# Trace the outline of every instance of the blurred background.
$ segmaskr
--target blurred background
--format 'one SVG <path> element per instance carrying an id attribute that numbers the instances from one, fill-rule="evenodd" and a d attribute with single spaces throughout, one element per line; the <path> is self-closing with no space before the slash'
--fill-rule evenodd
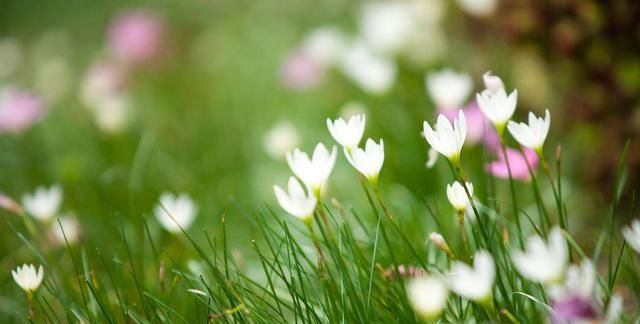
<path id="1" fill-rule="evenodd" d="M 107 251 L 123 225 L 132 236 L 141 235 L 145 218 L 153 235 L 160 236 L 161 228 L 153 217 L 154 206 L 162 192 L 187 193 L 199 207 L 192 231 L 217 230 L 224 212 L 232 245 L 241 252 L 255 236 L 247 221 L 258 207 L 275 206 L 272 185 L 284 185 L 290 173 L 283 156 L 296 146 L 309 153 L 319 141 L 333 145 L 325 119 L 365 112 L 367 117 L 366 137 L 385 140 L 386 160 L 380 180 L 398 214 L 411 211 L 411 204 L 443 196 L 451 174 L 443 161 L 431 169 L 425 168 L 428 146 L 420 135 L 423 120 L 432 122 L 444 103 L 427 90 L 426 75 L 450 70 L 468 74 L 472 86 L 461 96 L 465 106 L 483 89 L 482 74 L 489 70 L 503 79 L 507 89 L 519 89 L 517 120 L 524 120 L 529 110 L 541 115 L 547 107 L 552 113 L 552 131 L 545 148 L 548 159 L 555 159 L 557 145 L 562 147 L 563 179 L 576 231 L 597 230 L 613 193 L 616 167 L 626 141 L 631 139 L 628 180 L 632 189 L 640 183 L 640 151 L 636 140 L 640 127 L 640 2 L 573 0 L 547 1 L 527 0 L 287 1 L 275 0 L 197 1 L 47 1 L 1 0 L 0 5 L 0 192 L 16 201 L 39 186 L 62 185 L 64 196 L 60 214 L 70 215 L 79 226 L 79 240 Z M 340 154 L 327 194 L 355 207 L 366 203 L 349 163 Z M 13 285 L 7 271 L 27 254 L 11 227 L 0 225 L 0 254 L 2 287 Z M 471 145 L 463 156 L 473 178 L 482 178 L 494 156 L 480 145 Z M 0 211 L 7 224 L 19 222 L 9 211 Z"/>

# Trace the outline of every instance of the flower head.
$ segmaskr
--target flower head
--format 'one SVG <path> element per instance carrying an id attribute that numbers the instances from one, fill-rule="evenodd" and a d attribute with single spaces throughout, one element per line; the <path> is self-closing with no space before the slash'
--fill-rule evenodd
<path id="1" fill-rule="evenodd" d="M 541 237 L 536 235 L 532 236 L 527 240 L 526 251 L 514 251 L 512 254 L 512 259 L 516 268 L 523 276 L 532 281 L 547 284 L 551 284 L 556 283 L 563 278 L 568 259 L 568 250 L 567 243 L 559 227 L 555 227 L 550 231 L 548 241 L 546 244 Z"/>
<path id="2" fill-rule="evenodd" d="M 41 221 L 47 221 L 53 218 L 57 214 L 62 203 L 63 193 L 62 188 L 58 185 L 54 185 L 48 189 L 42 186 L 38 187 L 32 194 L 25 194 L 22 198 L 22 204 L 28 214 L 29 214 Z"/>
<path id="3" fill-rule="evenodd" d="M 145 10 L 134 10 L 122 14 L 116 17 L 112 22 L 109 28 L 108 35 L 108 43 L 109 49 L 115 57 L 127 63 L 145 63 L 155 58 L 162 48 L 165 31 L 164 21 L 153 12 Z"/>
<path id="4" fill-rule="evenodd" d="M 640 253 L 640 221 L 636 219 L 631 222 L 631 224 L 623 228 L 622 233 L 624 237 L 626 242 L 638 253 Z"/>
<path id="5" fill-rule="evenodd" d="M 362 41 L 357 41 L 342 54 L 339 66 L 343 74 L 366 92 L 377 95 L 385 93 L 391 88 L 395 81 L 397 73 L 397 68 L 395 62 L 375 52 Z"/>
<path id="6" fill-rule="evenodd" d="M 447 186 L 447 197 L 452 206 L 458 211 L 463 212 L 465 211 L 470 202 L 466 193 L 464 186 L 460 182 L 456 181 L 452 184 Z M 469 191 L 469 195 L 473 196 L 473 184 L 467 181 L 465 185 Z"/>
<path id="7" fill-rule="evenodd" d="M 12 270 L 12 275 L 14 280 L 25 292 L 30 293 L 34 291 L 39 287 L 43 280 L 44 275 L 44 271 L 42 265 L 40 265 L 37 271 L 34 265 L 30 264 L 23 264 L 22 267 L 18 266 L 16 270 Z"/>
<path id="8" fill-rule="evenodd" d="M 530 175 L 529 168 L 527 165 L 527 161 L 533 171 L 537 168 L 539 161 L 539 157 L 533 150 L 526 148 L 524 150 L 524 155 L 518 150 L 507 148 L 506 153 L 509 162 L 508 167 L 504 154 L 498 151 L 494 153 L 498 156 L 498 160 L 488 163 L 485 168 L 490 173 L 494 176 L 499 178 L 508 179 L 509 175 L 509 170 L 510 168 L 512 178 L 516 180 L 530 180 Z"/>
<path id="9" fill-rule="evenodd" d="M 488 71 L 483 74 L 483 81 L 485 85 L 486 91 L 487 91 L 491 94 L 495 94 L 499 92 L 500 90 L 504 90 L 504 84 L 500 77 L 493 75 L 491 71 Z"/>
<path id="10" fill-rule="evenodd" d="M 351 165 L 363 175 L 373 184 L 377 184 L 378 175 L 383 165 L 384 159 L 384 144 L 381 138 L 379 145 L 369 138 L 366 143 L 364 150 L 360 148 L 356 148 L 350 152 L 345 149 L 345 154 Z"/>
<path id="11" fill-rule="evenodd" d="M 365 114 L 358 114 L 351 117 L 347 123 L 343 118 L 339 118 L 334 121 L 327 119 L 327 126 L 333 138 L 341 145 L 349 151 L 357 147 L 364 133 L 366 119 Z"/>
<path id="12" fill-rule="evenodd" d="M 486 90 L 476 95 L 477 103 L 484 114 L 495 126 L 498 131 L 499 135 L 501 135 L 508 120 L 509 121 L 514 112 L 516 107 L 518 94 L 517 90 L 513 90 L 508 96 L 504 88 L 498 88 L 494 86 L 498 89 L 494 92 L 491 90 Z"/>
<path id="13" fill-rule="evenodd" d="M 281 159 L 285 157 L 287 153 L 298 145 L 300 141 L 300 137 L 297 129 L 290 121 L 282 121 L 273 126 L 263 137 L 263 146 L 266 152 L 274 159 Z"/>
<path id="14" fill-rule="evenodd" d="M 314 57 L 303 50 L 295 49 L 285 59 L 281 67 L 280 74 L 283 85 L 292 90 L 304 90 L 313 88 L 321 82 L 325 74 L 326 67 L 322 64 L 314 59 Z"/>
<path id="15" fill-rule="evenodd" d="M 440 278 L 436 276 L 424 276 L 420 277 L 414 278 L 407 282 L 406 292 L 411 305 L 418 315 L 425 319 L 434 319 L 438 317 L 445 308 L 449 293 L 446 283 Z"/>
<path id="16" fill-rule="evenodd" d="M 492 294 L 492 289 L 495 278 L 495 266 L 493 258 L 489 252 L 480 249 L 474 256 L 474 263 L 472 267 L 460 261 L 456 261 L 452 264 L 449 279 L 449 286 L 452 291 L 461 296 L 477 302 L 489 302 Z"/>
<path id="17" fill-rule="evenodd" d="M 439 72 L 429 73 L 426 77 L 426 84 L 428 92 L 438 108 L 442 110 L 459 109 L 463 106 L 472 89 L 472 83 L 471 76 L 466 73 L 457 73 L 450 69 L 445 69 Z"/>
<path id="18" fill-rule="evenodd" d="M 80 237 L 80 225 L 76 217 L 70 214 L 59 217 L 59 225 L 56 221 L 52 226 L 50 236 L 54 243 L 61 245 L 65 245 L 66 243 L 73 244 L 77 242 Z"/>
<path id="19" fill-rule="evenodd" d="M 534 150 L 540 154 L 542 152 L 542 148 L 550 127 L 550 115 L 549 110 L 545 110 L 545 118 L 538 118 L 530 111 L 529 116 L 528 125 L 524 123 L 518 123 L 511 121 L 508 122 L 507 128 L 514 138 L 523 146 Z"/>
<path id="20" fill-rule="evenodd" d="M 191 198 L 185 193 L 176 195 L 166 192 L 161 195 L 158 203 L 155 208 L 155 215 L 163 228 L 172 233 L 178 233 L 189 228 L 193 222 L 197 213 L 197 207 Z"/>
<path id="21" fill-rule="evenodd" d="M 294 177 L 290 177 L 288 183 L 288 193 L 278 186 L 276 184 L 273 188 L 278 202 L 283 209 L 290 214 L 306 222 L 310 222 L 317 203 L 316 197 L 310 193 L 306 193 L 299 181 Z"/>
<path id="22" fill-rule="evenodd" d="M 28 91 L 14 88 L 7 88 L 0 91 L 0 133 L 12 133 L 16 134 L 24 131 L 41 119 L 44 114 L 44 102 L 38 97 Z"/>
<path id="23" fill-rule="evenodd" d="M 322 190 L 332 171 L 336 161 L 337 155 L 337 149 L 334 145 L 330 153 L 322 143 L 318 143 L 314 150 L 311 159 L 307 153 L 303 152 L 296 148 L 293 152 L 287 153 L 287 162 L 293 173 L 309 188 L 313 191 L 317 198 L 320 198 Z"/>
<path id="24" fill-rule="evenodd" d="M 453 126 L 443 114 L 439 115 L 435 126 L 435 130 L 425 121 L 423 125 L 424 129 L 424 135 L 428 143 L 436 150 L 446 157 L 455 164 L 459 162 L 460 153 L 465 141 L 467 128 L 465 117 L 463 112 L 459 111 L 458 118 L 453 121 Z"/>

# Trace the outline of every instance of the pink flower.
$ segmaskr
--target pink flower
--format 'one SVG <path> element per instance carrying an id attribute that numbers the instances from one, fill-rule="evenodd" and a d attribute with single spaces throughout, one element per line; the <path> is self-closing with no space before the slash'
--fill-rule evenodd
<path id="1" fill-rule="evenodd" d="M 42 118 L 44 114 L 44 102 L 38 97 L 32 93 L 26 90 L 11 88 L 6 88 L 0 94 L 0 133 L 20 133 L 27 129 Z"/>
<path id="2" fill-rule="evenodd" d="M 512 178 L 518 180 L 529 180 L 530 176 L 527 164 L 527 160 L 532 170 L 536 170 L 539 160 L 537 155 L 532 149 L 524 149 L 524 156 L 519 150 L 508 148 L 506 150 L 509 163 L 511 170 Z M 509 175 L 507 165 L 501 150 L 499 148 L 493 152 L 498 156 L 498 160 L 490 163 L 485 166 L 487 171 L 496 177 L 508 179 Z"/>
<path id="3" fill-rule="evenodd" d="M 312 88 L 318 85 L 322 79 L 325 73 L 325 65 L 315 59 L 304 50 L 296 49 L 286 57 L 280 72 L 282 83 L 288 88 L 296 90 L 302 90 Z"/>
<path id="4" fill-rule="evenodd" d="M 147 62 L 156 58 L 162 48 L 165 35 L 165 26 L 163 20 L 152 12 L 145 10 L 132 10 L 124 13 L 116 17 L 111 23 L 108 32 L 108 46 L 111 53 L 118 59 L 128 63 L 138 64 Z"/>
<path id="5" fill-rule="evenodd" d="M 475 101 L 471 101 L 463 110 L 467 123 L 467 135 L 465 143 L 473 145 L 479 143 L 488 137 L 494 135 L 490 133 L 495 133 L 495 129 L 484 116 L 484 115 Z M 443 115 L 451 121 L 455 118 L 457 118 L 459 109 L 444 108 L 440 107 L 438 109 L 438 113 Z"/>

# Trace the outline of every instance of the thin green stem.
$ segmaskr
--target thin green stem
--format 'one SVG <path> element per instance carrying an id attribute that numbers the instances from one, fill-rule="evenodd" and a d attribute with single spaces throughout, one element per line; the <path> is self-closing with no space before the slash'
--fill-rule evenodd
<path id="1" fill-rule="evenodd" d="M 513 210 L 513 216 L 515 219 L 518 232 L 518 239 L 521 249 L 524 245 L 523 234 L 519 214 L 518 209 L 517 198 L 515 189 L 515 185 L 512 174 L 510 162 L 507 153 L 506 146 L 504 142 L 504 138 L 500 135 L 500 144 L 503 156 L 505 160 L 507 167 L 509 183 L 511 195 Z"/>

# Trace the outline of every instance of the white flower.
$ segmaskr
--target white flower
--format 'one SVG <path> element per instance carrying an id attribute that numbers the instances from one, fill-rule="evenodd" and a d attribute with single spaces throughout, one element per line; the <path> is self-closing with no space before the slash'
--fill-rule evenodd
<path id="1" fill-rule="evenodd" d="M 357 148 L 349 152 L 345 151 L 345 155 L 352 166 L 368 179 L 374 186 L 377 182 L 379 173 L 383 165 L 384 159 L 384 144 L 381 138 L 379 145 L 369 138 L 366 143 L 365 149 Z"/>
<path id="2" fill-rule="evenodd" d="M 428 151 L 428 158 L 426 163 L 426 167 L 429 169 L 430 169 L 434 167 L 438 159 L 439 155 L 438 151 L 432 148 L 431 146 Z"/>
<path id="3" fill-rule="evenodd" d="M 445 69 L 441 71 L 430 73 L 426 76 L 426 83 L 427 89 L 431 97 L 439 108 L 448 109 L 457 109 L 463 106 L 472 89 L 472 81 L 471 76 L 466 73 L 457 73 L 450 69 Z"/>
<path id="4" fill-rule="evenodd" d="M 39 287 L 43 280 L 44 276 L 44 270 L 41 264 L 37 272 L 35 266 L 31 264 L 23 264 L 22 267 L 18 266 L 17 269 L 11 272 L 14 280 L 23 290 L 29 293 L 33 292 Z"/>
<path id="5" fill-rule="evenodd" d="M 493 75 L 491 71 L 488 71 L 483 74 L 483 80 L 486 90 L 484 91 L 487 91 L 491 94 L 495 94 L 500 90 L 504 90 L 504 84 L 501 78 L 497 76 Z"/>
<path id="6" fill-rule="evenodd" d="M 622 229 L 622 233 L 626 241 L 636 252 L 640 253 L 640 221 L 636 219 L 637 220 L 633 220 L 630 226 L 627 226 Z"/>
<path id="7" fill-rule="evenodd" d="M 396 80 L 397 69 L 395 62 L 374 52 L 361 41 L 355 41 L 343 54 L 340 60 L 340 68 L 344 75 L 355 83 L 366 92 L 373 94 L 381 94 L 387 92 Z"/>
<path id="8" fill-rule="evenodd" d="M 542 238 L 536 235 L 528 237 L 526 251 L 513 251 L 512 256 L 513 262 L 516 268 L 523 276 L 532 281 L 547 284 L 551 284 L 557 282 L 562 279 L 568 260 L 568 248 L 567 243 L 563 236 L 560 228 L 556 226 L 549 233 L 548 243 L 545 244 Z"/>
<path id="9" fill-rule="evenodd" d="M 424 276 L 411 279 L 407 284 L 406 290 L 409 302 L 415 311 L 422 317 L 426 319 L 433 319 L 437 318 L 446 306 L 449 293 L 446 283 L 440 278 L 436 276 Z"/>
<path id="10" fill-rule="evenodd" d="M 439 115 L 435 126 L 435 130 L 426 122 L 424 122 L 423 127 L 424 136 L 431 147 L 439 152 L 453 162 L 457 163 L 466 137 L 467 127 L 464 113 L 460 109 L 458 118 L 453 121 L 453 126 L 443 114 Z"/>
<path id="11" fill-rule="evenodd" d="M 22 204 L 28 214 L 29 214 L 41 221 L 47 221 L 53 218 L 58 212 L 62 202 L 63 192 L 60 185 L 53 185 L 48 189 L 42 186 L 37 187 L 33 194 L 25 194 L 22 198 Z"/>
<path id="12" fill-rule="evenodd" d="M 624 301 L 622 295 L 618 293 L 614 293 L 611 297 L 608 305 L 606 314 L 604 324 L 610 324 L 619 323 L 620 316 L 622 315 L 624 306 Z"/>
<path id="13" fill-rule="evenodd" d="M 357 147 L 363 135 L 365 127 L 365 122 L 366 118 L 364 114 L 358 114 L 350 118 L 348 122 L 341 118 L 338 119 L 332 122 L 331 119 L 327 119 L 327 126 L 333 138 L 341 145 L 349 151 Z"/>
<path id="14" fill-rule="evenodd" d="M 490 302 L 491 295 L 496 273 L 495 272 L 495 266 L 493 258 L 490 253 L 484 250 L 479 250 L 474 256 L 473 267 L 459 261 L 454 261 L 451 267 L 451 271 L 449 275 L 449 286 L 452 291 L 461 296 L 474 301 L 482 303 Z"/>
<path id="15" fill-rule="evenodd" d="M 286 156 L 286 153 L 295 148 L 300 143 L 299 134 L 294 125 L 287 121 L 283 121 L 278 123 L 265 134 L 263 141 L 265 151 L 274 159 L 280 159 Z"/>
<path id="16" fill-rule="evenodd" d="M 193 222 L 197 213 L 197 207 L 191 198 L 185 193 L 176 195 L 166 192 L 161 195 L 158 203 L 155 208 L 155 215 L 163 228 L 172 233 L 178 233 L 189 228 Z"/>
<path id="17" fill-rule="evenodd" d="M 464 212 L 470 203 L 464 187 L 460 182 L 456 181 L 452 184 L 447 186 L 447 197 L 452 206 L 458 211 Z M 469 195 L 473 196 L 473 186 L 471 182 L 466 182 L 466 186 L 469 191 Z"/>
<path id="18" fill-rule="evenodd" d="M 303 51 L 322 64 L 327 65 L 335 63 L 340 57 L 344 51 L 347 43 L 345 36 L 336 28 L 332 26 L 323 26 L 313 30 L 308 34 L 303 42 L 302 47 Z"/>
<path id="19" fill-rule="evenodd" d="M 538 118 L 530 111 L 529 116 L 528 125 L 524 123 L 518 123 L 511 121 L 508 122 L 507 128 L 512 135 L 521 145 L 541 153 L 542 148 L 550 127 L 550 114 L 548 109 L 546 109 L 544 118 Z"/>
<path id="20" fill-rule="evenodd" d="M 288 193 L 276 185 L 273 187 L 278 202 L 283 209 L 290 214 L 306 222 L 310 222 L 317 203 L 316 197 L 310 193 L 306 193 L 298 180 L 294 177 L 290 177 L 288 183 Z"/>
<path id="21" fill-rule="evenodd" d="M 513 90 L 507 97 L 506 91 L 502 88 L 497 90 L 495 93 L 489 90 L 486 90 L 476 95 L 476 99 L 479 106 L 484 115 L 493 123 L 500 134 L 503 130 L 505 125 L 510 119 L 514 112 L 516 107 L 518 94 L 517 90 Z"/>
<path id="22" fill-rule="evenodd" d="M 104 132 L 110 134 L 116 134 L 124 130 L 129 122 L 130 116 L 130 100 L 128 96 L 123 94 L 104 97 L 93 106 L 92 110 L 94 114 L 95 121 L 99 129 Z"/>
<path id="23" fill-rule="evenodd" d="M 594 291 L 596 283 L 596 275 L 593 263 L 588 259 L 584 259 L 579 266 L 577 265 L 572 265 L 567 269 L 565 281 L 562 285 L 553 285 L 549 287 L 548 291 L 550 298 L 557 300 L 562 300 L 567 298 L 578 297 L 584 300 L 590 300 L 594 295 Z"/>
<path id="24" fill-rule="evenodd" d="M 323 188 L 331 173 L 336 161 L 337 153 L 337 147 L 333 146 L 331 154 L 322 143 L 318 143 L 315 148 L 311 158 L 307 153 L 303 152 L 296 148 L 293 152 L 287 153 L 287 162 L 293 173 L 309 188 L 313 191 L 317 198 L 319 198 Z"/>
<path id="25" fill-rule="evenodd" d="M 462 10 L 471 15 L 481 17 L 487 16 L 494 12 L 496 8 L 498 0 L 457 0 L 458 5 L 460 6 Z"/>
<path id="26" fill-rule="evenodd" d="M 54 241 L 59 244 L 66 244 L 66 242 L 73 244 L 78 241 L 80 234 L 80 225 L 75 217 L 69 214 L 67 214 L 59 218 L 60 223 L 56 222 L 52 223 L 51 235 Z"/>
<path id="27" fill-rule="evenodd" d="M 359 23 L 360 31 L 364 39 L 374 50 L 384 54 L 393 55 L 405 49 L 415 28 L 415 14 L 410 2 L 387 1 L 385 2 L 378 1 L 376 2 L 369 2 L 364 5 L 361 12 Z"/>

